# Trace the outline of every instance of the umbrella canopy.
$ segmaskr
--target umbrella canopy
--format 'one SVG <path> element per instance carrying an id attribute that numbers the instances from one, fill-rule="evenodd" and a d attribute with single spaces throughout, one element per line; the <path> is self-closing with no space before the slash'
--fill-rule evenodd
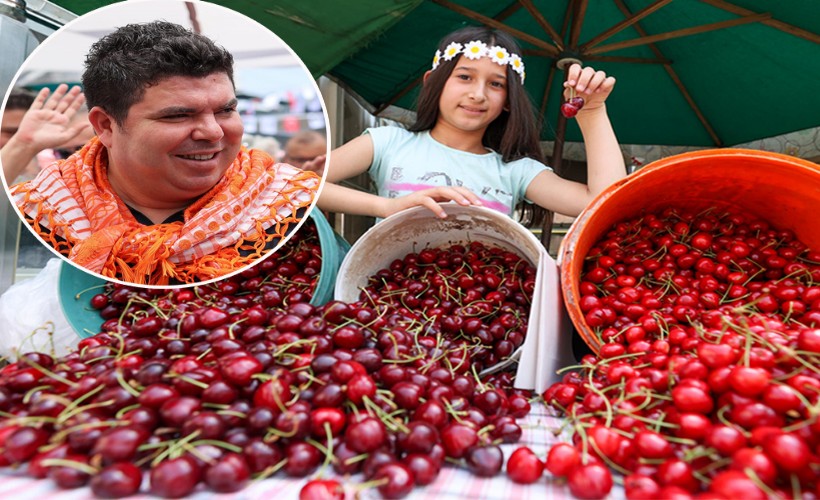
<path id="1" fill-rule="evenodd" d="M 370 104 L 378 114 L 390 105 L 412 110 L 423 73 L 429 68 L 437 43 L 446 34 L 462 26 L 486 24 L 512 33 L 523 47 L 527 73 L 526 88 L 543 118 L 543 140 L 581 141 L 580 131 L 572 121 L 565 126 L 558 112 L 563 74 L 555 63 L 570 57 L 614 75 L 619 81 L 607 108 L 621 143 L 716 147 L 738 144 L 820 125 L 820 34 L 820 13 L 815 0 L 790 0 L 784 3 L 759 0 L 364 0 L 341 2 L 322 0 L 281 1 L 223 0 L 215 2 L 247 15 L 275 32 L 299 54 L 315 77 L 327 73 Z M 55 0 L 59 4 L 80 14 L 112 2 L 85 0 Z"/>
<path id="2" fill-rule="evenodd" d="M 820 73 L 820 12 L 814 0 L 771 2 L 752 0 L 652 0 L 519 0 L 511 3 L 494 0 L 425 0 L 376 40 L 330 71 L 335 76 L 379 110 L 390 104 L 405 108 L 413 106 L 421 76 L 428 68 L 439 38 L 462 26 L 483 24 L 507 31 L 517 37 L 523 49 L 527 71 L 526 88 L 544 117 L 544 139 L 555 139 L 564 73 L 555 66 L 559 60 L 572 57 L 618 78 L 618 85 L 607 106 L 620 141 L 626 144 L 654 144 L 700 146 L 726 146 L 820 125 L 820 92 L 816 92 Z M 566 131 L 566 140 L 580 141 L 580 132 L 572 122 Z"/>

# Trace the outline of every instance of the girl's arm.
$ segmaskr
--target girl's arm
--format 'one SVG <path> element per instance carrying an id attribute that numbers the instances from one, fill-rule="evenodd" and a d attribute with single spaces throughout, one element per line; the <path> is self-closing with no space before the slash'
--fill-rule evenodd
<path id="1" fill-rule="evenodd" d="M 368 133 L 357 137 L 332 151 L 330 157 L 327 167 L 327 175 L 326 180 L 335 183 L 347 179 L 366 172 L 372 164 L 374 157 L 374 147 L 372 139 Z"/>
<path id="2" fill-rule="evenodd" d="M 354 139 L 331 152 L 326 178 L 317 204 L 321 209 L 327 211 L 384 218 L 404 209 L 419 205 L 427 207 L 440 217 L 446 217 L 445 211 L 437 204 L 442 201 L 455 201 L 463 205 L 482 204 L 477 196 L 466 188 L 450 187 L 431 188 L 393 199 L 338 185 L 337 182 L 366 172 L 373 162 L 374 150 L 372 138 L 366 134 Z"/>
<path id="3" fill-rule="evenodd" d="M 627 175 L 624 159 L 606 111 L 605 101 L 614 87 L 615 79 L 589 67 L 581 69 L 579 65 L 573 64 L 570 68 L 565 86 L 565 96 L 569 97 L 569 89 L 573 88 L 576 94 L 584 98 L 585 102 L 584 107 L 576 115 L 584 140 L 587 158 L 587 185 L 562 179 L 552 172 L 543 172 L 534 178 L 528 187 L 526 194 L 529 199 L 545 208 L 570 216 L 577 216 L 596 196 L 613 183 Z"/>

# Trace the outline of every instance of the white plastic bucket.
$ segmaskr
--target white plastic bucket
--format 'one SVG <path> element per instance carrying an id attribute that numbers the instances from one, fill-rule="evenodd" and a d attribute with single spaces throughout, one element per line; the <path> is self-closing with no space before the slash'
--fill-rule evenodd
<path id="1" fill-rule="evenodd" d="M 342 262 L 337 275 L 334 299 L 346 302 L 358 302 L 361 289 L 367 285 L 368 278 L 391 264 L 395 260 L 428 247 L 437 247 L 474 241 L 497 246 L 514 252 L 529 261 L 538 271 L 536 284 L 525 343 L 507 360 L 487 369 L 482 373 L 491 373 L 517 361 L 521 362 L 515 384 L 523 388 L 545 388 L 551 382 L 558 379 L 554 371 L 572 360 L 570 336 L 560 293 L 557 265 L 545 250 L 539 240 L 526 228 L 500 212 L 486 208 L 447 203 L 442 205 L 448 215 L 445 219 L 438 218 L 426 207 L 414 207 L 388 217 L 368 230 L 350 249 Z"/>

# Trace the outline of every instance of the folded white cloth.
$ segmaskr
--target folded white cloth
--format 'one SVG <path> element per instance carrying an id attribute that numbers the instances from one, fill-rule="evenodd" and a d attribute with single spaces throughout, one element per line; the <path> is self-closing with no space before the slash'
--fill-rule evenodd
<path id="1" fill-rule="evenodd" d="M 48 261 L 46 265 L 36 276 L 14 284 L 0 296 L 0 327 L 2 331 L 0 338 L 0 356 L 13 361 L 17 355 L 34 351 L 60 356 L 64 355 L 79 342 L 80 338 L 67 321 L 62 311 L 58 294 L 61 259 L 53 258 Z"/>
<path id="2" fill-rule="evenodd" d="M 561 376 L 557 371 L 575 362 L 572 352 L 571 331 L 569 327 L 569 319 L 563 303 L 557 263 L 542 247 L 538 259 L 536 281 L 528 323 L 528 329 L 518 366 L 514 385 L 518 388 L 535 390 L 539 394 L 545 391 L 551 384 L 560 380 Z"/>

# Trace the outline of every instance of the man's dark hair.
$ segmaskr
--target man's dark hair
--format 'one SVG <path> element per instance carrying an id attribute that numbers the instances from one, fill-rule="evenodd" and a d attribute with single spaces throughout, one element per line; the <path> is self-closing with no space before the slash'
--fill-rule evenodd
<path id="1" fill-rule="evenodd" d="M 34 102 L 37 94 L 30 90 L 23 88 L 15 88 L 10 93 L 4 109 L 9 110 L 28 110 Z"/>
<path id="2" fill-rule="evenodd" d="M 93 44 L 86 58 L 82 82 L 89 109 L 98 105 L 114 118 L 118 125 L 122 126 L 131 106 L 142 99 L 147 88 L 167 78 L 176 76 L 193 77 L 203 77 L 216 73 L 225 73 L 233 84 L 233 56 L 204 35 L 197 34 L 179 25 L 162 20 L 148 23 L 126 25 L 105 36 Z"/>

